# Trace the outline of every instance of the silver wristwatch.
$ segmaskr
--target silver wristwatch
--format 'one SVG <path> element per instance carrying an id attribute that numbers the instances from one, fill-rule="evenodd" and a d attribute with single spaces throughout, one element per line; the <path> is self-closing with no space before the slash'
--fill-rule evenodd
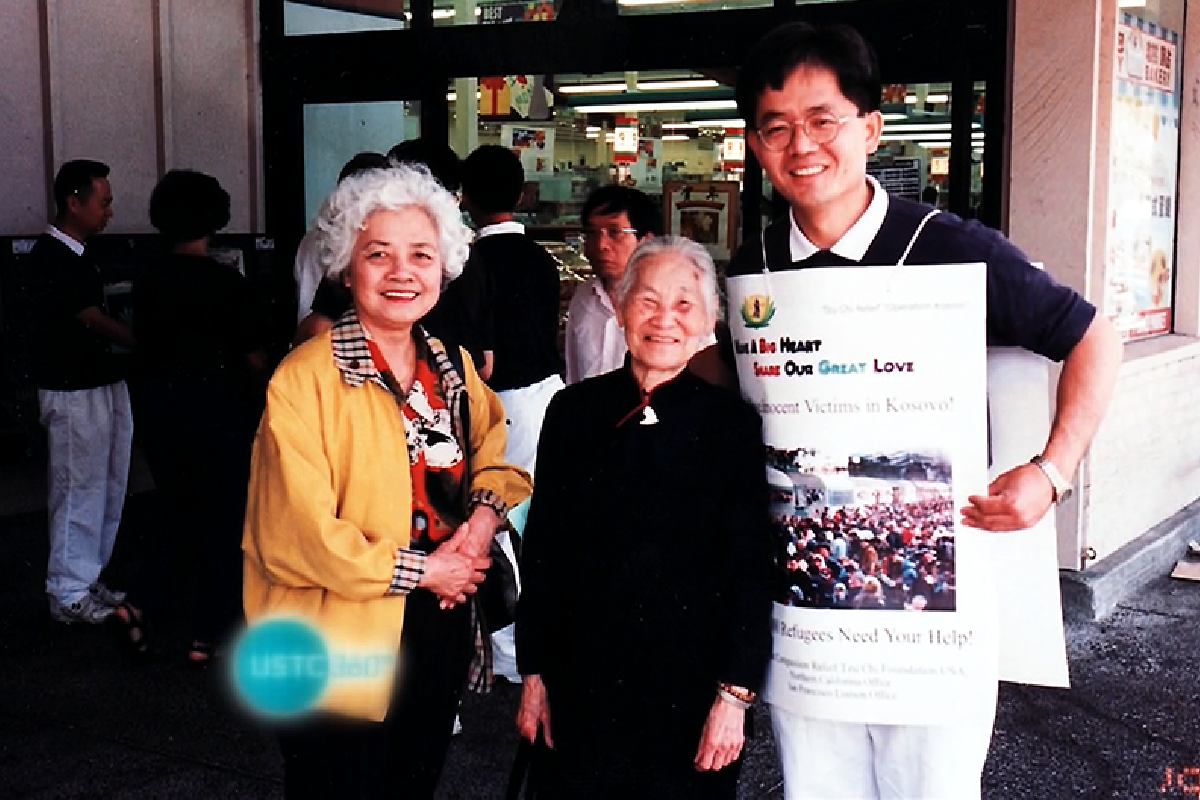
<path id="1" fill-rule="evenodd" d="M 1053 499 L 1056 504 L 1060 504 L 1066 501 L 1073 492 L 1073 486 L 1053 463 L 1040 455 L 1036 455 L 1029 461 L 1040 468 L 1052 485 L 1053 491 Z"/>

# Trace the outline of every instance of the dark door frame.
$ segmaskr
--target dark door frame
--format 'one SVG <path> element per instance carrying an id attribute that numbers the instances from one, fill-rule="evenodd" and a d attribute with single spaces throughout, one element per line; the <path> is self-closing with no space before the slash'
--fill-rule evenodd
<path id="1" fill-rule="evenodd" d="M 548 22 L 433 27 L 432 0 L 411 0 L 411 29 L 285 37 L 283 0 L 260 1 L 266 230 L 277 238 L 281 255 L 288 256 L 304 233 L 303 108 L 306 103 L 400 100 L 420 100 L 422 135 L 447 138 L 447 80 L 481 75 L 671 69 L 735 69 L 751 46 L 781 20 L 802 19 L 818 24 L 844 22 L 857 28 L 876 49 L 885 83 L 952 82 L 955 99 L 972 95 L 975 81 L 986 81 L 987 86 L 983 198 L 987 224 L 999 225 L 1007 96 L 1007 0 L 863 0 L 795 5 L 789 0 L 777 0 L 773 7 L 724 11 L 622 16 L 612 0 L 562 0 L 558 18 Z M 949 203 L 952 211 L 965 211 L 970 177 L 970 105 L 954 102 Z M 743 202 L 748 235 L 757 234 L 758 165 L 749 158 Z"/>

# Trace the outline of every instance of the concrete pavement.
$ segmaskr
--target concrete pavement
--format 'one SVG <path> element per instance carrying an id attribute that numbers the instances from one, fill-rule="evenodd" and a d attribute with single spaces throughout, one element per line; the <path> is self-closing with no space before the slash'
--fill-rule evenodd
<path id="1" fill-rule="evenodd" d="M 195 670 L 182 661 L 186 638 L 182 609 L 160 634 L 164 652 L 148 663 L 130 662 L 104 628 L 56 626 L 49 621 L 42 591 L 46 550 L 44 513 L 36 512 L 0 518 L 0 765 L 0 798 L 281 798 L 281 763 L 271 738 L 227 703 L 218 670 Z M 1119 606 L 1106 622 L 1074 622 L 1067 628 L 1073 687 L 1067 691 L 1003 685 L 992 748 L 984 776 L 984 797 L 993 800 L 1084 798 L 1200 797 L 1200 676 L 1195 666 L 1200 648 L 1200 585 L 1159 578 Z M 517 741 L 511 725 L 518 688 L 504 685 L 488 698 L 469 698 L 462 713 L 466 731 L 453 743 L 440 797 L 476 800 L 501 797 Z M 768 724 L 760 710 L 758 734 L 750 745 L 741 790 L 743 799 L 783 797 Z M 113 579 L 116 584 L 135 561 L 139 539 L 171 523 L 156 510 L 153 493 L 143 493 L 130 501 Z"/>

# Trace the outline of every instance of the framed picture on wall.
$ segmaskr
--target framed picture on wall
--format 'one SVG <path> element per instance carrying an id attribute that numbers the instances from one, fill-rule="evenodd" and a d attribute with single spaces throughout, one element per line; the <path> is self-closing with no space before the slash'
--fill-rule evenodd
<path id="1" fill-rule="evenodd" d="M 735 181 L 689 182 L 671 181 L 664 185 L 664 220 L 666 233 L 687 237 L 703 245 L 717 262 L 729 262 L 735 247 L 738 222 L 739 184 Z"/>

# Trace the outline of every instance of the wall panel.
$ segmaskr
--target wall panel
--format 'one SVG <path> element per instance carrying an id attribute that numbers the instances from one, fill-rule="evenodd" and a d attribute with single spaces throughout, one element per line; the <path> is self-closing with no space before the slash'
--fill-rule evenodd
<path id="1" fill-rule="evenodd" d="M 0 0 L 0 76 L 4 76 L 0 83 L 0 175 L 4 176 L 5 191 L 0 192 L 0 234 L 38 232 L 45 224 L 50 201 L 46 179 L 42 69 L 42 35 L 40 30 L 37 0 Z"/>

